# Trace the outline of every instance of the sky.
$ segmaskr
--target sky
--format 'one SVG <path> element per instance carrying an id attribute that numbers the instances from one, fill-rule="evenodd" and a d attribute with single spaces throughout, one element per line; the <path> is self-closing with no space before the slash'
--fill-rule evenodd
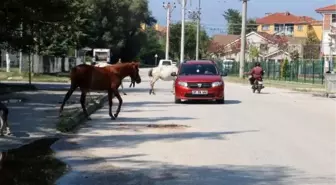
<path id="1" fill-rule="evenodd" d="M 322 20 L 322 16 L 314 11 L 315 9 L 333 4 L 335 4 L 336 0 L 249 0 L 247 7 L 248 7 L 247 16 L 249 18 L 254 18 L 261 17 L 265 16 L 265 13 L 285 12 L 287 11 L 293 14 L 297 15 L 301 15 L 310 16 L 318 20 Z M 224 33 L 226 28 L 226 24 L 224 19 L 222 15 L 224 11 L 230 8 L 235 9 L 241 11 L 242 7 L 242 2 L 239 0 L 201 0 L 201 23 L 210 35 L 218 33 Z M 163 2 L 167 2 L 176 3 L 176 7 L 172 13 L 172 22 L 176 22 L 181 20 L 181 6 L 178 0 L 149 0 L 149 7 L 152 12 L 153 16 L 157 19 L 160 25 L 166 25 L 166 12 L 162 5 L 163 5 Z M 187 5 L 186 9 L 192 11 L 196 10 L 198 4 L 198 0 L 187 0 Z"/>

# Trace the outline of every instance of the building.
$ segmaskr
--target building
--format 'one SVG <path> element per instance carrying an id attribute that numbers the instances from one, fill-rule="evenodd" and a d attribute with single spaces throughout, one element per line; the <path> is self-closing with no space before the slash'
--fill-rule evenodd
<path id="1" fill-rule="evenodd" d="M 307 38 L 310 33 L 311 33 L 315 36 L 320 40 L 322 40 L 322 21 L 317 21 L 311 17 L 305 16 L 297 16 L 292 14 L 288 12 L 281 13 L 277 13 L 269 14 L 264 17 L 256 19 L 256 23 L 258 24 L 257 32 L 265 32 L 269 34 L 286 35 L 286 36 L 301 37 Z"/>
<path id="2" fill-rule="evenodd" d="M 325 61 L 332 61 L 331 59 L 336 56 L 336 4 L 332 5 L 316 9 L 316 12 L 321 14 L 323 17 L 323 32 L 321 44 L 321 53 L 322 55 L 325 59 Z"/>
<path id="3" fill-rule="evenodd" d="M 166 26 L 162 26 L 158 24 L 156 24 L 153 26 L 155 30 L 161 33 L 165 33 L 166 31 Z M 141 24 L 141 26 L 140 26 L 142 30 L 146 30 L 147 26 L 146 24 Z"/>
<path id="4" fill-rule="evenodd" d="M 222 34 L 215 34 L 217 35 L 213 35 L 211 43 L 208 48 L 208 52 L 212 59 L 213 58 L 219 58 L 223 56 L 224 56 L 225 52 L 224 47 L 230 43 L 240 38 L 240 35 L 234 35 L 230 34 L 226 35 Z"/>
<path id="5" fill-rule="evenodd" d="M 303 53 L 303 45 L 305 44 L 306 38 L 300 37 L 291 37 L 280 35 L 269 34 L 265 32 L 251 32 L 246 35 L 246 47 L 247 45 L 246 54 L 246 61 L 251 62 L 255 60 L 269 61 L 280 62 L 286 59 L 291 60 L 291 56 L 290 53 L 296 50 L 302 59 Z M 221 43 L 225 44 L 221 49 L 221 55 L 216 57 L 223 59 L 233 59 L 236 61 L 240 61 L 240 36 L 236 35 L 225 35 L 220 37 L 221 36 L 214 37 L 213 41 L 217 41 L 218 45 Z M 257 56 L 251 56 L 252 48 L 258 52 Z M 212 50 L 208 52 L 214 53 Z"/>

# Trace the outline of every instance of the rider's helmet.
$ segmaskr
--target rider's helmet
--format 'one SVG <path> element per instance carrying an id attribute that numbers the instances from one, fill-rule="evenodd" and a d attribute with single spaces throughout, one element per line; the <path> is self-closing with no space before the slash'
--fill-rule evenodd
<path id="1" fill-rule="evenodd" d="M 255 65 L 256 68 L 257 66 L 260 67 L 261 66 L 260 62 L 256 62 Z"/>

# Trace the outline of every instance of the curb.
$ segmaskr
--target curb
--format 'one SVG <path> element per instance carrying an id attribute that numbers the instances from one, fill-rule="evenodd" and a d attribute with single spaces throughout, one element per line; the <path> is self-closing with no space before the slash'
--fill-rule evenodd
<path id="1" fill-rule="evenodd" d="M 69 132 L 73 130 L 78 126 L 82 124 L 86 119 L 86 118 L 81 108 L 80 111 L 75 112 L 72 116 L 68 117 L 63 117 L 57 122 L 56 129 L 61 132 Z M 105 94 L 93 100 L 87 105 L 87 111 L 89 115 L 90 115 L 96 111 L 104 106 L 104 103 L 108 100 L 108 96 L 109 95 Z"/>

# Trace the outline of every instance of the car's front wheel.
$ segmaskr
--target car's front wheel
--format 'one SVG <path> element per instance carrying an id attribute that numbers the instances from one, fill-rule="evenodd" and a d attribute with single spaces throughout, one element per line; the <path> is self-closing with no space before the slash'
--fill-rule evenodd
<path id="1" fill-rule="evenodd" d="M 224 99 L 220 99 L 216 100 L 216 103 L 219 104 L 225 104 L 225 99 L 223 98 Z"/>

